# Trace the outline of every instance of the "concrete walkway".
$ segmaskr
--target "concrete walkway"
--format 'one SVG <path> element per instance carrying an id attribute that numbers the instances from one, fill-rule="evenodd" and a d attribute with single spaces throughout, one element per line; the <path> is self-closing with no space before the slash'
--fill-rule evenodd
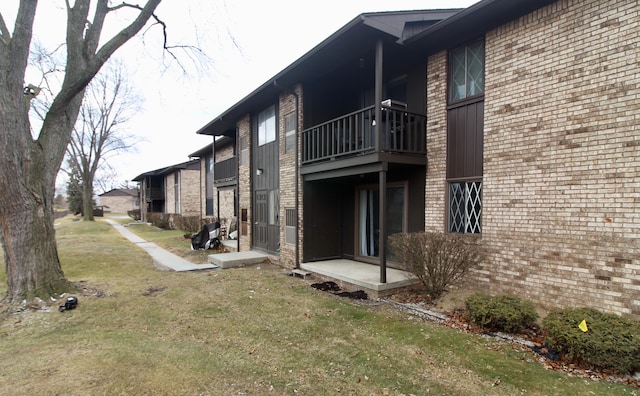
<path id="1" fill-rule="evenodd" d="M 105 221 L 111 225 L 126 238 L 146 251 L 152 258 L 154 265 L 162 269 L 176 271 L 178 272 L 220 268 L 219 266 L 210 263 L 200 264 L 194 264 L 180 257 L 161 248 L 157 245 L 141 238 L 128 230 L 123 226 L 111 220 L 105 219 Z"/>

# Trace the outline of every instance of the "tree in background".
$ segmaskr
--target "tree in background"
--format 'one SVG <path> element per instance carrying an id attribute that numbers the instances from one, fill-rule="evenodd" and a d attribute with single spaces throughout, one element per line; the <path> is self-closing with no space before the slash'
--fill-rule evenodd
<path id="1" fill-rule="evenodd" d="M 80 182 L 81 190 L 83 220 L 88 221 L 94 221 L 94 181 L 99 170 L 106 167 L 109 157 L 132 148 L 136 141 L 133 136 L 124 134 L 124 126 L 140 108 L 141 99 L 128 83 L 124 66 L 119 63 L 109 63 L 92 81 L 87 88 L 77 123 L 73 129 L 71 140 L 67 150 L 68 162 L 72 171 L 67 171 L 70 177 L 74 176 Z"/>
<path id="2" fill-rule="evenodd" d="M 66 189 L 67 193 L 67 197 L 68 207 L 69 211 L 75 215 L 82 213 L 83 209 L 83 191 L 82 182 L 80 179 L 78 170 L 74 167 L 73 163 L 69 163 L 69 168 L 71 169 L 68 173 L 68 179 Z"/>
<path id="3" fill-rule="evenodd" d="M 56 176 L 63 160 L 80 110 L 85 89 L 109 58 L 125 43 L 137 34 L 151 18 L 160 23 L 153 13 L 161 0 L 147 0 L 143 7 L 124 3 L 112 6 L 108 0 L 97 0 L 93 6 L 90 0 L 65 1 L 67 12 L 66 33 L 66 56 L 64 77 L 37 133 L 32 134 L 29 112 L 31 100 L 39 94 L 41 88 L 25 82 L 37 5 L 37 0 L 22 0 L 19 4 L 12 33 L 8 28 L 4 16 L 0 11 L 0 223 L 0 235 L 3 247 L 7 277 L 7 293 L 4 300 L 10 303 L 17 303 L 37 296 L 44 299 L 73 289 L 73 285 L 65 278 L 59 260 L 55 238 L 53 207 Z M 125 27 L 110 37 L 101 37 L 107 15 L 122 10 L 134 11 L 135 15 Z M 165 37 L 164 44 L 167 49 L 165 25 L 161 23 Z"/>

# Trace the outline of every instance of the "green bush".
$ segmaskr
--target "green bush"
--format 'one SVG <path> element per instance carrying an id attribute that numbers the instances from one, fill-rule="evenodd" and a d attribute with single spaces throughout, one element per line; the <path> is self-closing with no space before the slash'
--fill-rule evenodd
<path id="1" fill-rule="evenodd" d="M 416 275 L 425 287 L 431 298 L 436 299 L 446 291 L 449 286 L 462 279 L 469 269 L 481 261 L 482 257 L 477 240 L 466 235 L 453 233 L 431 232 L 420 232 L 418 233 L 399 233 L 391 235 L 388 240 L 391 253 L 405 264 L 407 270 Z"/>
<path id="2" fill-rule="evenodd" d="M 485 293 L 476 293 L 465 300 L 467 316 L 470 322 L 492 330 L 503 331 L 511 333 L 515 333 L 520 332 L 532 326 L 539 317 L 532 302 L 508 295 L 492 296 Z"/>
<path id="3" fill-rule="evenodd" d="M 629 373 L 640 369 L 640 322 L 636 321 L 613 314 L 606 314 L 591 308 L 571 308 L 567 309 L 553 309 L 543 320 L 543 327 L 547 334 L 546 342 L 569 361 L 590 365 L 603 369 L 610 369 L 621 374 Z M 578 326 L 585 319 L 588 331 L 583 332 Z"/>
<path id="4" fill-rule="evenodd" d="M 137 210 L 133 210 L 127 211 L 128 216 L 132 218 L 134 220 L 139 221 L 141 218 L 141 213 L 140 209 L 135 209 Z"/>
<path id="5" fill-rule="evenodd" d="M 175 228 L 181 230 L 186 231 L 190 233 L 196 233 L 200 231 L 201 227 L 201 220 L 199 216 L 190 216 L 174 215 Z"/>
<path id="6" fill-rule="evenodd" d="M 169 218 L 169 214 L 157 212 L 147 213 L 147 218 L 148 222 L 152 224 L 152 225 L 161 229 L 167 230 L 171 229 L 170 224 Z"/>

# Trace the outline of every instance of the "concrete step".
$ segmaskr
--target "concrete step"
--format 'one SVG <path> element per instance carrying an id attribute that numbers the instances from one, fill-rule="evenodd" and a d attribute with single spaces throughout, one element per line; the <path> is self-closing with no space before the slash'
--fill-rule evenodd
<path id="1" fill-rule="evenodd" d="M 269 258 L 266 254 L 253 251 L 247 251 L 243 252 L 223 253 L 208 255 L 208 262 L 218 266 L 223 269 L 248 265 L 257 264 L 265 261 Z"/>
<path id="2" fill-rule="evenodd" d="M 307 278 L 305 277 L 312 274 L 312 273 L 308 271 L 306 271 L 302 269 L 294 269 L 290 272 L 292 272 L 293 276 L 298 276 L 303 278 L 303 279 Z"/>

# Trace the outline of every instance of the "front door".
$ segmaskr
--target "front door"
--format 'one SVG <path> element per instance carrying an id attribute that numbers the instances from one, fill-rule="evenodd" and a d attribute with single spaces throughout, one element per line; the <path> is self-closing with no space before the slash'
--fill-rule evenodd
<path id="1" fill-rule="evenodd" d="M 254 215 L 254 246 L 258 248 L 268 250 L 268 194 L 267 190 L 255 190 Z"/>
<path id="2" fill-rule="evenodd" d="M 274 254 L 278 254 L 280 245 L 279 220 L 279 163 L 277 115 L 276 105 L 272 105 L 256 115 L 254 123 L 254 131 L 252 163 L 253 213 L 253 247 L 265 250 Z"/>

